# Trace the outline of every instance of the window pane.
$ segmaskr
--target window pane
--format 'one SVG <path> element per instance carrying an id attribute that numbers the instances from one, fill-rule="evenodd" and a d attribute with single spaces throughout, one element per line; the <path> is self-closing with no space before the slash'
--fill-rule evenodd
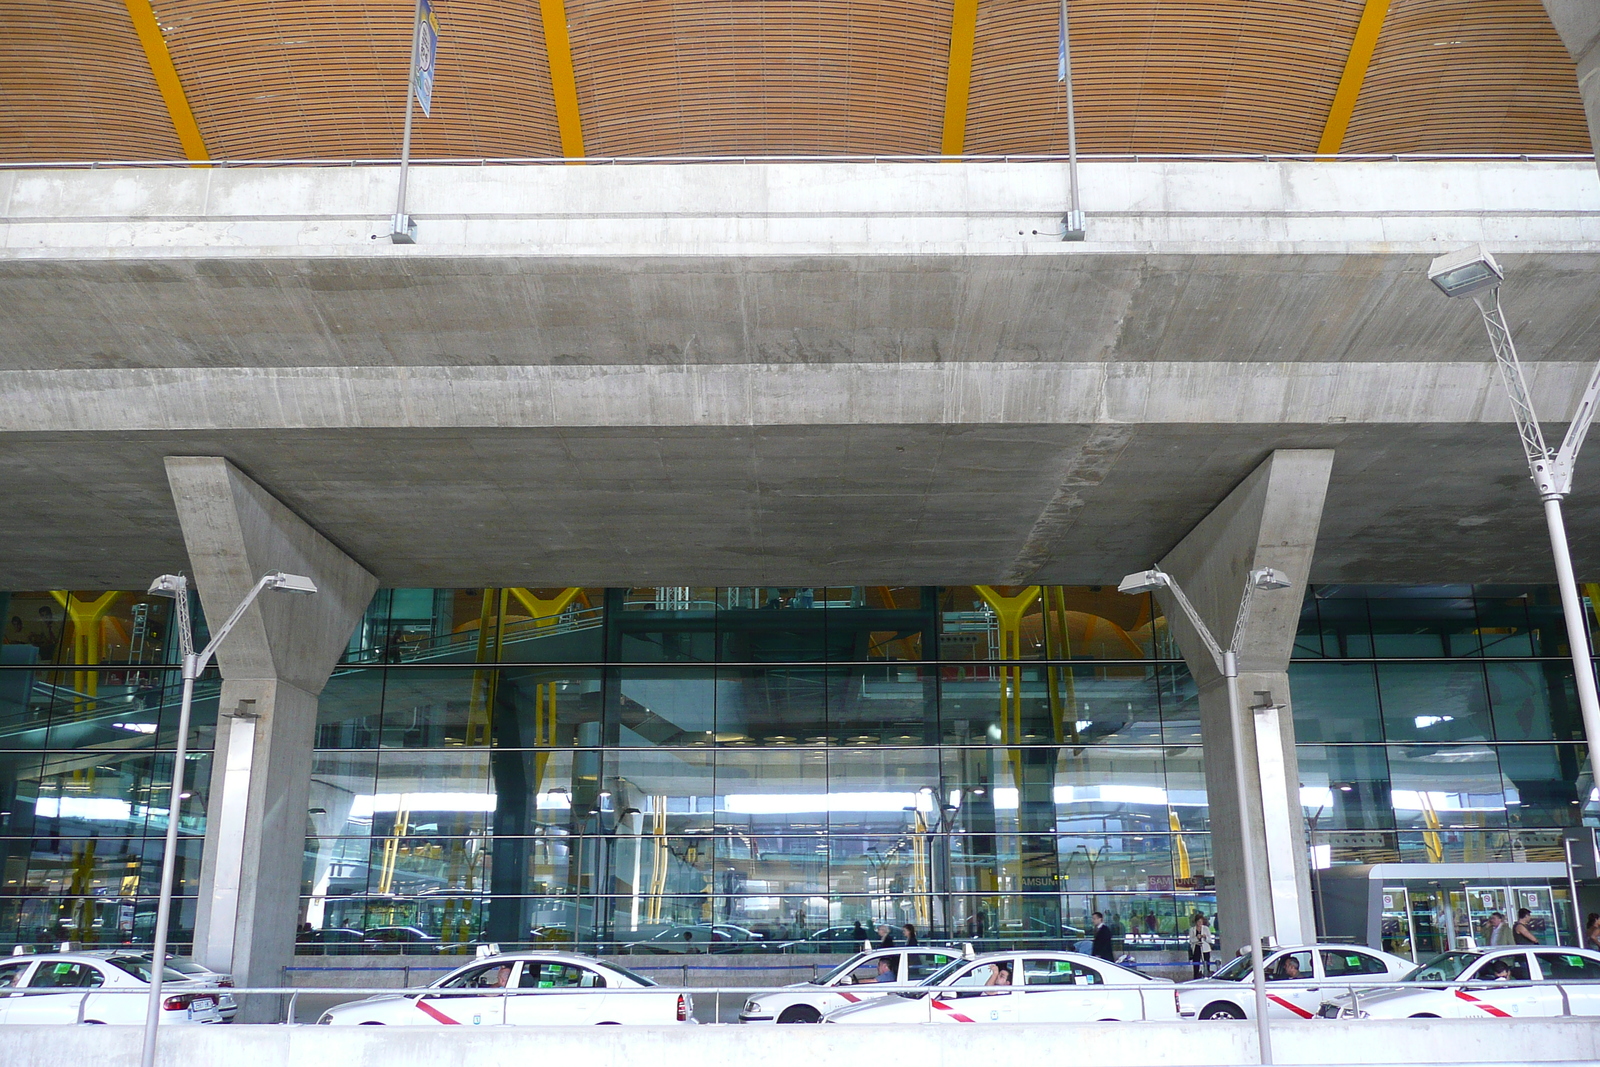
<path id="1" fill-rule="evenodd" d="M 1297 747 L 1301 804 L 1309 827 L 1315 831 L 1389 829 L 1394 827 L 1394 814 L 1389 791 L 1389 772 L 1385 749 L 1380 746 L 1326 746 L 1302 745 Z"/>
<path id="2" fill-rule="evenodd" d="M 1386 738 L 1391 742 L 1444 742 L 1486 739 L 1492 736 L 1483 666 L 1477 663 L 1395 664 L 1381 662 L 1377 667 Z"/>
<path id="3" fill-rule="evenodd" d="M 1329 742 L 1382 742 L 1383 722 L 1379 704 L 1375 668 L 1372 664 L 1318 663 L 1295 662 L 1290 668 L 1291 700 L 1297 741 L 1304 743 Z"/>
<path id="4" fill-rule="evenodd" d="M 1487 745 L 1455 746 L 1392 746 L 1388 752 L 1392 778 L 1392 799 L 1397 827 L 1434 831 L 1440 828 L 1500 828 L 1505 826 L 1505 802 L 1499 762 L 1494 751 Z"/>
<path id="5" fill-rule="evenodd" d="M 1582 727 L 1571 661 L 1547 661 L 1487 664 L 1486 669 L 1496 737 L 1502 740 L 1561 740 L 1582 738 Z"/>
<path id="6" fill-rule="evenodd" d="M 1566 744 L 1516 744 L 1498 746 L 1501 770 L 1505 780 L 1505 795 L 1511 825 L 1532 828 L 1582 825 L 1582 809 L 1580 789 L 1591 786 L 1585 746 Z"/>
<path id="7" fill-rule="evenodd" d="M 1438 657 L 1477 656 L 1482 650 L 1474 602 L 1469 596 L 1456 598 L 1436 599 L 1406 597 L 1369 599 L 1368 608 L 1373 634 L 1374 655 L 1381 657 Z"/>

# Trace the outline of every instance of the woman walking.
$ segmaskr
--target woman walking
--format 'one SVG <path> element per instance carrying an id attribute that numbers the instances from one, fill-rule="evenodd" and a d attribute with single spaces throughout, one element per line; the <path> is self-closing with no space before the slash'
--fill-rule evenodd
<path id="1" fill-rule="evenodd" d="M 1202 978 L 1202 963 L 1204 967 L 1204 974 L 1209 975 L 1212 961 L 1211 956 L 1214 940 L 1205 916 L 1198 911 L 1192 914 L 1191 926 L 1188 933 L 1189 953 L 1194 979 Z"/>

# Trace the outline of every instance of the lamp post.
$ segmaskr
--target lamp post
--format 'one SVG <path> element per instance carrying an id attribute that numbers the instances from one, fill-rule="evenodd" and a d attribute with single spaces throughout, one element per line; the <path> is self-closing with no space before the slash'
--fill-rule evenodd
<path id="1" fill-rule="evenodd" d="M 1552 452 L 1546 443 L 1530 399 L 1510 331 L 1499 298 L 1504 272 L 1489 252 L 1478 245 L 1433 259 L 1427 277 L 1448 297 L 1470 296 L 1480 311 L 1513 412 L 1528 465 L 1543 504 L 1556 569 L 1585 736 L 1593 766 L 1596 741 L 1600 743 L 1600 699 L 1597 695 L 1587 626 L 1577 589 L 1560 501 L 1571 491 L 1574 465 L 1600 401 L 1600 363 L 1594 370 L 1560 447 Z"/>
<path id="2" fill-rule="evenodd" d="M 310 578 L 276 571 L 260 578 L 198 655 L 194 651 L 188 600 L 188 579 L 182 575 L 162 575 L 153 582 L 147 593 L 174 598 L 177 637 L 182 660 L 183 685 L 168 806 L 168 817 L 150 969 L 149 989 L 140 1067 L 153 1066 L 170 919 L 183 783 L 194 685 L 218 647 L 264 588 L 311 595 L 318 590 Z"/>
<path id="3" fill-rule="evenodd" d="M 1256 893 L 1257 883 L 1255 850 L 1250 829 L 1250 801 L 1245 779 L 1244 732 L 1249 724 L 1242 718 L 1237 682 L 1239 650 L 1255 591 L 1288 588 L 1291 583 L 1282 573 L 1270 568 L 1253 569 L 1247 576 L 1228 649 L 1222 649 L 1175 579 L 1158 567 L 1126 576 L 1119 585 L 1119 593 L 1141 594 L 1167 588 L 1186 617 L 1195 628 L 1225 682 L 1228 701 L 1239 820 L 1246 907 L 1260 1062 L 1267 1065 L 1273 1062 L 1267 1013 L 1268 1005 L 1265 988 L 1264 955 L 1261 918 Z"/>

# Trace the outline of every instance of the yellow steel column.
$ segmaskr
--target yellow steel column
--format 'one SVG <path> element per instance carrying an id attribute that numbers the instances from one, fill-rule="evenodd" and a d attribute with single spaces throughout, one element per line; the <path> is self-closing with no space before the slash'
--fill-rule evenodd
<path id="1" fill-rule="evenodd" d="M 145 53 L 150 69 L 167 108 L 174 130 L 187 159 L 199 161 L 210 160 L 209 150 L 199 129 L 172 60 L 164 37 L 150 0 L 125 0 L 126 7 Z"/>
<path id="2" fill-rule="evenodd" d="M 995 612 L 999 622 L 1000 660 L 1017 660 L 1021 658 L 1020 631 L 1022 617 L 1040 593 L 1040 586 L 1029 586 L 1017 595 L 1006 596 L 987 586 L 974 586 L 975 590 Z M 1003 664 L 999 669 L 1001 743 L 1007 746 L 1019 745 L 1022 735 L 1022 666 L 1014 664 Z M 1017 788 L 1022 789 L 1021 753 L 1012 748 L 1008 755 Z"/>
<path id="3" fill-rule="evenodd" d="M 1364 8 L 1317 149 L 1319 155 L 1336 155 L 1341 147 L 1388 10 L 1390 0 L 1366 0 Z"/>
<path id="4" fill-rule="evenodd" d="M 568 26 L 564 0 L 539 0 L 552 90 L 563 157 L 569 159 L 582 158 L 585 152 L 575 81 Z"/>
<path id="5" fill-rule="evenodd" d="M 979 0 L 953 0 L 950 46 L 948 63 L 941 154 L 947 156 L 963 155 L 975 39 L 975 32 Z"/>
<path id="6" fill-rule="evenodd" d="M 72 665 L 90 667 L 99 666 L 101 653 L 101 622 L 121 594 L 117 591 L 103 593 L 91 602 L 77 599 L 71 591 L 51 590 L 52 596 L 64 608 L 67 622 L 71 625 L 73 634 L 72 653 Z M 78 671 L 74 673 L 73 688 L 78 692 L 96 698 L 98 689 L 98 671 Z M 86 710 L 85 701 L 75 701 L 75 710 Z"/>

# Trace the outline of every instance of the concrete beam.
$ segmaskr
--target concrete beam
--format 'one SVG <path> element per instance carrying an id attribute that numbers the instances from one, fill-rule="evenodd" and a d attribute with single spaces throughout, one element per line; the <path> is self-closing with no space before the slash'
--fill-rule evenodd
<path id="1" fill-rule="evenodd" d="M 313 597 L 265 591 L 219 647 L 217 657 L 223 679 L 197 921 L 195 956 L 214 969 L 234 973 L 241 984 L 270 985 L 282 981 L 282 969 L 293 957 L 318 696 L 375 589 L 378 580 L 225 459 L 214 457 L 167 457 L 167 474 L 201 601 L 209 621 L 225 619 L 262 574 L 278 570 L 311 576 L 320 590 Z M 266 1006 L 245 1004 L 252 1016 Z"/>
<path id="2" fill-rule="evenodd" d="M 1306 839 L 1299 799 L 1299 784 L 1287 671 L 1314 553 L 1334 456 L 1330 450 L 1282 450 L 1272 453 L 1160 562 L 1177 579 L 1219 645 L 1229 648 L 1248 574 L 1264 566 L 1283 572 L 1293 583 L 1290 589 L 1258 592 L 1239 642 L 1239 697 L 1249 719 L 1241 744 L 1244 766 L 1234 764 L 1235 732 L 1241 727 L 1230 714 L 1226 683 L 1196 631 L 1168 592 L 1159 593 L 1169 626 L 1198 684 L 1220 927 L 1225 933 L 1227 952 L 1248 941 L 1245 894 L 1254 892 L 1265 929 L 1284 945 L 1315 941 Z M 1238 806 L 1236 780 L 1244 777 L 1251 807 L 1247 836 Z M 1242 874 L 1243 849 L 1249 847 L 1257 859 L 1257 884 L 1249 886 Z"/>

